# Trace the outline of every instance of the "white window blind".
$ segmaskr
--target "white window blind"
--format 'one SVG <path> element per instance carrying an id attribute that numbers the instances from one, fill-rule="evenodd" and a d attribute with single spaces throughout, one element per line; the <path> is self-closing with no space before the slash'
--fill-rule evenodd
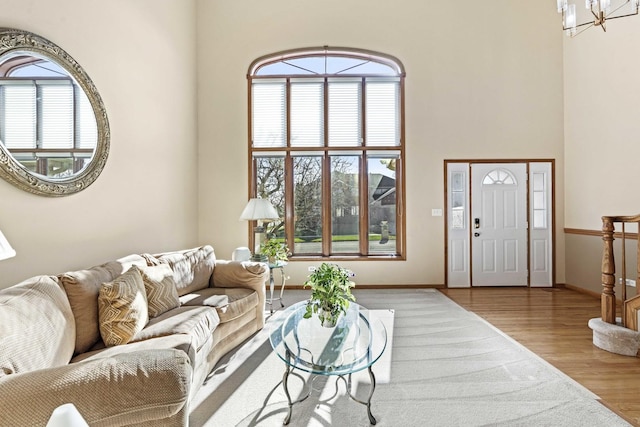
<path id="1" fill-rule="evenodd" d="M 97 147 L 97 139 L 98 135 L 96 119 L 91 105 L 88 98 L 82 89 L 76 86 L 75 90 L 77 95 L 76 98 L 76 144 L 77 148 L 94 149 Z"/>
<path id="2" fill-rule="evenodd" d="M 286 88 L 284 80 L 270 80 L 254 80 L 252 87 L 252 123 L 253 147 L 282 147 L 286 146 Z"/>
<path id="3" fill-rule="evenodd" d="M 329 146 L 360 146 L 362 142 L 361 119 L 361 84 L 359 80 L 341 79 L 330 79 L 328 85 L 328 118 Z"/>
<path id="4" fill-rule="evenodd" d="M 399 79 L 393 80 L 367 80 L 366 85 L 366 104 L 365 108 L 366 114 L 366 146 L 400 146 L 400 111 L 399 103 L 400 94 Z"/>
<path id="5" fill-rule="evenodd" d="M 12 149 L 27 149 L 36 147 L 36 86 L 32 84 L 19 85 L 13 84 L 11 85 L 3 85 L 0 89 L 2 105 L 2 121 L 0 124 L 0 138 L 7 148 Z"/>
<path id="6" fill-rule="evenodd" d="M 305 81 L 291 81 L 290 90 L 290 100 L 291 106 L 290 110 L 291 146 L 296 147 L 318 147 L 324 145 L 324 86 L 322 80 L 311 81 L 307 80 Z"/>
<path id="7" fill-rule="evenodd" d="M 41 124 L 42 128 L 41 135 L 42 141 L 41 148 L 48 149 L 70 149 L 74 147 L 74 125 L 73 114 L 74 110 L 73 89 L 72 85 L 68 84 L 44 84 L 39 87 L 41 95 L 41 113 L 42 117 Z"/>

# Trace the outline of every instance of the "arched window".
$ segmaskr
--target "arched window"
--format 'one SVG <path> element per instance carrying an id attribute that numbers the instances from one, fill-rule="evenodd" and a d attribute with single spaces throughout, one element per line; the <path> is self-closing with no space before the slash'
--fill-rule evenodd
<path id="1" fill-rule="evenodd" d="M 269 223 L 267 232 L 276 238 L 285 239 L 294 257 L 371 257 L 402 258 L 404 254 L 404 169 L 404 70 L 402 64 L 391 56 L 364 50 L 325 47 L 274 53 L 258 59 L 251 64 L 248 74 L 249 88 L 249 157 L 251 173 L 250 195 L 269 199 L 279 212 L 282 220 Z"/>
<path id="2" fill-rule="evenodd" d="M 482 185 L 514 185 L 518 183 L 512 173 L 507 170 L 498 168 L 491 171 L 483 178 Z"/>

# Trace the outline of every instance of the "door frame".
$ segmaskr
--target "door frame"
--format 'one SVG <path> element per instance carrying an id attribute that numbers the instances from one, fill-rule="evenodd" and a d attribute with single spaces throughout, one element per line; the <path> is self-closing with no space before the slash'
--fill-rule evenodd
<path id="1" fill-rule="evenodd" d="M 481 163 L 493 163 L 497 164 L 512 163 L 525 163 L 527 171 L 527 180 L 531 174 L 530 167 L 532 163 L 545 163 L 549 165 L 550 180 L 549 185 L 550 193 L 547 198 L 550 204 L 550 231 L 551 257 L 550 261 L 551 275 L 551 284 L 546 286 L 556 287 L 556 241 L 555 178 L 555 159 L 528 158 L 530 159 L 444 159 L 444 251 L 445 263 L 444 267 L 445 287 L 449 288 L 449 208 L 449 164 L 468 164 L 466 183 L 468 192 L 467 199 L 467 211 L 465 217 L 467 224 L 471 222 L 471 173 L 471 165 Z M 528 287 L 536 286 L 531 284 L 531 227 L 527 228 L 527 263 L 529 272 L 527 282 Z M 469 277 L 469 285 L 464 287 L 473 287 L 473 280 L 471 270 L 471 248 L 468 243 L 466 260 Z M 527 185 L 527 221 L 530 225 L 530 203 L 532 195 L 530 193 L 530 185 Z M 469 234 L 468 238 L 470 243 L 472 229 L 469 225 L 467 229 Z"/>

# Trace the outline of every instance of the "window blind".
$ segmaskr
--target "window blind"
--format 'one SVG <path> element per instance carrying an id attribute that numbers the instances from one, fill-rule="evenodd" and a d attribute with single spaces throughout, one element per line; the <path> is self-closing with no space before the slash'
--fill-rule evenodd
<path id="1" fill-rule="evenodd" d="M 36 147 L 36 87 L 32 84 L 13 84 L 11 85 L 4 85 L 0 87 L 2 106 L 2 121 L 0 124 L 0 138 L 4 144 L 9 149 L 27 149 Z"/>
<path id="2" fill-rule="evenodd" d="M 96 120 L 92 107 L 88 98 L 82 89 L 76 86 L 74 89 L 76 93 L 76 144 L 77 148 L 94 149 L 97 147 L 98 131 Z"/>
<path id="3" fill-rule="evenodd" d="M 73 113 L 74 109 L 73 92 L 73 88 L 70 84 L 65 85 L 55 84 L 51 85 L 47 84 L 41 84 L 39 88 L 41 96 L 41 115 L 42 119 L 40 123 L 42 127 L 40 135 L 42 140 L 41 144 L 41 148 L 48 149 L 70 149 L 74 147 L 74 130 Z"/>
<path id="4" fill-rule="evenodd" d="M 253 82 L 252 89 L 252 123 L 253 147 L 282 147 L 286 146 L 286 88 L 284 79 L 278 80 L 270 80 L 257 80 Z"/>
<path id="5" fill-rule="evenodd" d="M 361 115 L 361 105 L 362 93 L 360 80 L 342 79 L 330 79 L 328 83 L 328 134 L 329 146 L 359 146 L 362 144 Z"/>
<path id="6" fill-rule="evenodd" d="M 324 89 L 323 80 L 292 81 L 290 87 L 290 101 L 291 105 L 290 112 L 291 146 L 296 147 L 318 147 L 324 145 Z"/>
<path id="7" fill-rule="evenodd" d="M 398 80 L 367 80 L 366 85 L 366 104 L 365 108 L 366 114 L 366 146 L 400 146 L 400 110 L 399 103 L 400 95 L 400 88 Z"/>

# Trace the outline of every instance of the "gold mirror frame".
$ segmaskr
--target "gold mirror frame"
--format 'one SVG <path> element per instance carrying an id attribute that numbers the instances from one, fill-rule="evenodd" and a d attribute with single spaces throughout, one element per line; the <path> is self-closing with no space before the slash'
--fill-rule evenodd
<path id="1" fill-rule="evenodd" d="M 10 183 L 25 191 L 39 195 L 54 197 L 64 196 L 76 193 L 86 188 L 94 182 L 103 170 L 108 156 L 110 140 L 110 130 L 105 107 L 96 87 L 81 66 L 67 53 L 63 49 L 46 39 L 35 34 L 21 30 L 6 28 L 0 28 L 0 57 L 10 52 L 32 52 L 43 56 L 63 67 L 82 89 L 85 93 L 91 105 L 95 116 L 97 128 L 97 143 L 92 159 L 84 169 L 70 177 L 58 179 L 49 179 L 42 175 L 33 173 L 21 165 L 12 155 L 0 141 L 0 176 Z"/>

